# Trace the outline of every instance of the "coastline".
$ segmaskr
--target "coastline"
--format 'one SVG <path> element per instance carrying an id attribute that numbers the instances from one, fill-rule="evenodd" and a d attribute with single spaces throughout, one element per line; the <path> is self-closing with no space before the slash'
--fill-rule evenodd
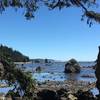
<path id="1" fill-rule="evenodd" d="M 71 80 L 68 80 L 64 81 L 52 81 L 38 82 L 36 83 L 36 87 L 35 87 L 33 100 L 68 100 L 66 99 L 71 100 L 77 100 L 79 95 L 78 93 L 81 93 L 81 96 L 87 95 L 86 96 L 85 98 L 90 98 L 89 100 L 91 100 L 91 96 L 95 99 L 92 100 L 96 100 L 95 97 L 96 99 L 95 95 L 96 96 L 93 92 L 95 91 L 90 92 L 92 91 L 89 91 L 95 89 L 95 82 L 89 83 L 91 82 L 83 81 Z M 6 97 L 6 95 L 7 91 L 9 91 L 9 90 L 14 88 L 11 87 L 7 87 L 7 86 L 3 88 L 1 88 L 7 90 L 6 92 L 6 93 L 3 93 L 2 91 L 0 98 L 5 98 L 6 100 L 10 100 L 8 99 L 12 100 L 11 97 Z M 23 99 L 20 97 L 16 97 L 15 96 L 16 100 L 26 100 L 24 97 Z M 52 99 L 55 98 L 57 99 Z M 8 90 L 7 89 L 8 88 Z"/>
<path id="2" fill-rule="evenodd" d="M 95 82 L 90 83 L 85 81 L 62 81 L 64 82 L 58 81 L 46 81 L 42 83 L 39 83 L 36 85 L 36 89 L 40 91 L 40 90 L 47 89 L 53 90 L 56 91 L 63 88 L 64 89 L 68 90 L 70 93 L 75 93 L 79 90 L 87 91 L 93 88 L 95 88 Z"/>

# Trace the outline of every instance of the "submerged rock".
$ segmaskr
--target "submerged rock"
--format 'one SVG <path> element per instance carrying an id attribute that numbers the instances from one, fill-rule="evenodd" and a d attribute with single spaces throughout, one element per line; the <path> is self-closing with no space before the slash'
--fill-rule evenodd
<path id="1" fill-rule="evenodd" d="M 81 77 L 86 78 L 94 78 L 96 76 L 89 74 L 91 75 L 87 74 L 83 74 L 82 76 L 81 74 Z"/>
<path id="2" fill-rule="evenodd" d="M 75 59 L 72 59 L 68 61 L 65 65 L 65 71 L 63 72 L 68 73 L 79 73 L 81 68 L 79 64 Z"/>
<path id="3" fill-rule="evenodd" d="M 36 72 L 41 72 L 42 70 L 42 69 L 39 65 L 36 69 Z"/>

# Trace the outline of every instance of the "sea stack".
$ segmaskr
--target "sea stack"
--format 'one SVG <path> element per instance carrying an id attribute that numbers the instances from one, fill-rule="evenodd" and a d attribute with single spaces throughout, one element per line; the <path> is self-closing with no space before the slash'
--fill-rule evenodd
<path id="1" fill-rule="evenodd" d="M 78 62 L 74 59 L 70 59 L 65 65 L 65 68 L 64 72 L 67 73 L 79 73 L 81 68 Z"/>

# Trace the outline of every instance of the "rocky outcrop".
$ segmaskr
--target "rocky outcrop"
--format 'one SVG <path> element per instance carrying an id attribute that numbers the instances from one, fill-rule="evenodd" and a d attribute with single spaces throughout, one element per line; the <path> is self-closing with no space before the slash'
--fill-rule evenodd
<path id="1" fill-rule="evenodd" d="M 37 93 L 38 100 L 58 100 L 58 96 L 56 92 L 51 90 L 49 90 L 45 89 Z"/>
<path id="2" fill-rule="evenodd" d="M 97 79 L 96 83 L 96 87 L 97 87 L 99 91 L 99 96 L 100 94 L 100 45 L 99 47 L 99 51 L 97 59 L 97 62 L 95 74 Z"/>
<path id="3" fill-rule="evenodd" d="M 39 90 L 36 94 L 35 92 L 33 99 L 29 99 L 32 100 L 100 100 L 100 99 L 98 99 L 95 97 L 94 96 L 92 92 L 90 91 L 85 91 L 79 90 L 78 92 L 74 93 L 69 93 L 67 90 L 63 89 L 57 91 L 48 89 L 44 89 L 40 91 Z M 30 100 L 26 98 L 16 97 L 12 98 L 9 96 L 7 97 L 5 97 L 5 99 L 2 99 L 4 100 L 6 99 L 7 100 Z"/>
<path id="4" fill-rule="evenodd" d="M 91 91 L 85 91 L 79 90 L 78 92 L 74 93 L 70 93 L 66 90 L 65 89 L 61 89 L 57 91 L 48 89 L 44 89 L 44 90 L 38 92 L 36 98 L 35 96 L 34 100 L 97 100 L 94 96 Z"/>
<path id="5" fill-rule="evenodd" d="M 75 59 L 72 59 L 68 61 L 65 65 L 65 71 L 63 72 L 68 73 L 79 73 L 81 68 L 79 64 Z"/>
<path id="6" fill-rule="evenodd" d="M 93 92 L 88 91 L 82 92 L 84 91 L 80 90 L 74 95 L 79 99 L 77 100 L 95 100 L 97 99 L 93 97 L 95 96 L 91 93 Z"/>
<path id="7" fill-rule="evenodd" d="M 39 66 L 35 69 L 37 73 L 38 72 L 41 72 L 42 70 L 43 69 Z"/>

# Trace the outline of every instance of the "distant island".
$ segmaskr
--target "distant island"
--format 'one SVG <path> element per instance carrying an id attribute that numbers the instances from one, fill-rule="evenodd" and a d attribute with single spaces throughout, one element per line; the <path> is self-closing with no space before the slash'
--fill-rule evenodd
<path id="1" fill-rule="evenodd" d="M 35 59 L 31 59 L 29 60 L 33 63 L 54 63 L 55 61 L 56 60 L 50 59 L 46 59 L 48 58 L 43 59 L 41 58 L 37 58 Z"/>

